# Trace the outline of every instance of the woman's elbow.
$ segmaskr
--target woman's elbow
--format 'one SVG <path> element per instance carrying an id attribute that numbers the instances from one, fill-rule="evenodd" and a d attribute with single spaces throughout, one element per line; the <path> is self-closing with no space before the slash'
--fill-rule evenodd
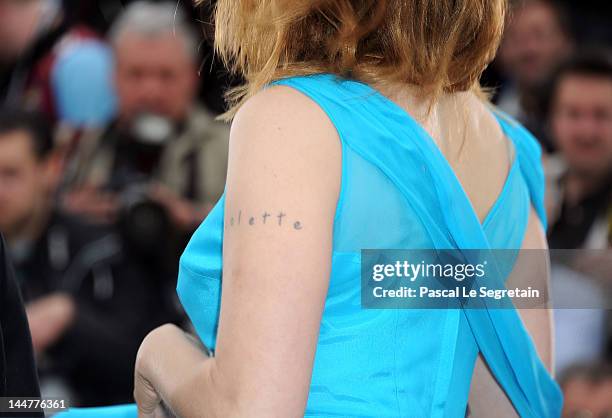
<path id="1" fill-rule="evenodd" d="M 191 414 L 183 416 L 190 418 L 225 418 L 229 417 L 236 418 L 274 418 L 299 417 L 303 416 L 305 406 L 302 399 L 286 399 L 290 392 L 250 379 L 242 379 L 224 373 L 219 367 L 218 363 L 214 359 L 206 364 L 206 381 L 199 383 L 210 388 L 210 395 L 200 398 L 201 405 Z M 193 387 L 190 393 L 194 394 Z"/>

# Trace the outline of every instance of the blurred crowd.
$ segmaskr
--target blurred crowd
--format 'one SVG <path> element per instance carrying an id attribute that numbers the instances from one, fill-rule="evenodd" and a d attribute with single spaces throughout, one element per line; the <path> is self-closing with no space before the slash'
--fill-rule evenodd
<path id="1" fill-rule="evenodd" d="M 6 239 L 24 298 L 40 372 L 43 395 L 69 398 L 73 405 L 113 404 L 132 401 L 133 364 L 138 347 L 148 332 L 166 322 L 188 327 L 175 292 L 178 259 L 187 241 L 224 191 L 229 133 L 228 125 L 215 121 L 216 112 L 203 104 L 198 73 L 202 60 L 200 45 L 202 36 L 195 19 L 172 3 L 136 3 L 117 8 L 108 27 L 98 30 L 91 14 L 80 16 L 59 0 L 0 0 L 0 104 L 0 230 Z"/>
<path id="2" fill-rule="evenodd" d="M 224 191 L 229 127 L 214 119 L 223 109 L 222 92 L 234 82 L 213 58 L 207 22 L 208 6 L 196 11 L 190 2 L 167 2 L 103 0 L 0 0 L 0 232 L 5 236 L 24 296 L 44 395 L 68 398 L 72 405 L 105 405 L 132 401 L 133 361 L 142 338 L 157 325 L 169 322 L 190 329 L 175 295 L 178 259 L 189 238 Z M 566 397 L 565 413 L 568 417 L 601 416 L 612 413 L 612 332 L 609 289 L 612 282 L 612 67 L 612 17 L 601 2 L 548 0 L 514 1 L 498 56 L 483 76 L 482 84 L 490 89 L 495 105 L 522 122 L 542 142 L 548 189 L 548 237 L 550 248 L 590 250 L 591 263 L 577 272 L 553 265 L 552 294 L 590 291 L 598 301 L 585 309 L 555 309 L 557 368 Z"/>

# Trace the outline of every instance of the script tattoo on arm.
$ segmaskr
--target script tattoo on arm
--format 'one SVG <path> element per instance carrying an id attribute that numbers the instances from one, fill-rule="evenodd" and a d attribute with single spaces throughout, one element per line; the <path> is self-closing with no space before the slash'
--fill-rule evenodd
<path id="1" fill-rule="evenodd" d="M 258 225 L 265 225 L 269 227 L 288 227 L 298 231 L 303 229 L 304 227 L 301 221 L 297 220 L 291 220 L 285 212 L 281 211 L 272 213 L 265 211 L 260 214 L 246 214 L 243 210 L 239 210 L 237 214 L 232 214 L 226 222 L 227 226 L 230 227 L 246 226 L 251 227 Z"/>

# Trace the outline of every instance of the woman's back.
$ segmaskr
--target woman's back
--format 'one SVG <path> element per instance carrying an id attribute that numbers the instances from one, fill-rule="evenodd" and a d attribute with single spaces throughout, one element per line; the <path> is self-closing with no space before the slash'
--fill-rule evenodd
<path id="1" fill-rule="evenodd" d="M 322 176 L 340 187 L 333 225 L 331 275 L 321 323 L 308 400 L 306 416 L 454 416 L 464 414 L 480 339 L 489 339 L 495 324 L 481 321 L 487 310 L 429 309 L 364 309 L 362 305 L 361 249 L 520 249 L 529 228 L 535 235 L 540 228 L 536 210 L 531 209 L 530 196 L 541 200 L 536 186 L 532 189 L 527 183 L 539 184 L 540 178 L 525 181 L 524 176 L 538 177 L 539 171 L 529 172 L 529 165 L 539 158 L 532 138 L 509 121 L 494 117 L 481 102 L 467 95 L 432 112 L 438 119 L 430 119 L 433 132 L 442 132 L 438 140 L 449 153 L 460 155 L 450 163 L 458 168 L 456 174 L 428 135 L 406 111 L 367 85 L 359 82 L 338 79 L 330 74 L 284 79 L 258 100 L 277 100 L 274 106 L 289 107 L 300 113 L 300 106 L 311 107 L 303 113 L 315 112 L 317 136 L 327 138 L 332 142 L 318 151 L 324 160 Z M 224 197 L 191 241 L 183 256 L 179 281 L 179 295 L 205 343 L 215 348 L 220 292 L 217 286 L 197 278 L 192 272 L 200 270 L 202 277 L 221 277 L 221 247 L 223 243 Z M 487 360 L 499 363 L 498 377 L 513 395 L 523 416 L 537 416 L 547 405 L 529 405 L 533 400 L 521 393 L 520 383 L 505 376 L 513 372 L 513 365 L 499 358 L 504 349 L 503 339 L 491 342 Z M 539 361 L 523 327 L 509 309 L 503 315 L 515 325 L 515 330 L 502 330 L 510 339 L 527 342 L 518 355 Z M 473 391 L 480 391 L 474 411 L 486 400 L 503 393 L 489 374 L 477 373 Z M 202 270 L 202 253 L 218 262 L 209 264 Z M 463 133 L 463 144 L 454 138 L 455 132 Z M 513 415 L 512 405 L 506 399 L 506 409 Z M 539 364 L 535 375 L 546 373 Z M 477 196 L 473 209 L 469 195 Z M 525 149 L 535 151 L 536 155 L 525 155 Z M 313 101 L 304 101 L 295 90 Z M 289 163 L 301 164 L 298 156 Z M 552 381 L 546 391 L 555 390 Z M 240 222 L 239 217 L 233 216 L 231 222 Z M 464 99 L 470 103 L 459 106 Z"/>
<path id="2" fill-rule="evenodd" d="M 485 220 L 491 209 L 504 193 L 504 186 L 512 169 L 514 154 L 514 147 L 493 114 L 490 104 L 473 92 L 444 95 L 430 110 L 418 105 L 419 100 L 414 98 L 394 98 L 392 93 L 386 95 L 411 115 L 426 114 L 419 122 L 436 143 L 451 166 L 481 222 Z M 498 416 L 515 416 L 516 412 L 511 403 L 487 367 L 483 357 L 479 356 L 475 368 L 470 391 L 470 411 L 472 416 L 487 416 L 494 407 Z M 552 352 L 550 312 L 545 309 L 528 309 L 520 311 L 522 320 L 534 340 L 538 353 L 549 371 L 552 367 Z M 520 245 L 520 250 L 547 250 L 546 236 L 537 212 L 531 208 L 523 239 Z M 548 268 L 540 266 L 539 272 L 546 271 L 546 278 L 530 279 L 532 285 L 537 280 L 549 281 Z M 513 280 L 512 274 L 506 281 L 509 289 L 514 281 L 526 280 L 524 276 Z M 517 263 L 533 263 L 533 256 L 526 262 L 519 256 Z M 526 274 L 522 271 L 514 275 Z"/>
<path id="3" fill-rule="evenodd" d="M 468 95 L 433 108 L 433 117 L 423 124 L 432 131 L 433 138 L 407 113 L 416 110 L 397 104 L 366 84 L 325 74 L 282 79 L 248 103 L 234 124 L 234 135 L 245 129 L 262 141 L 230 146 L 230 183 L 236 185 L 230 195 L 226 192 L 193 237 L 181 259 L 177 292 L 202 341 L 218 353 L 217 361 L 226 362 L 227 353 L 240 347 L 223 335 L 223 316 L 220 303 L 239 288 L 257 263 L 282 263 L 284 273 L 294 284 L 281 293 L 295 305 L 308 296 L 312 277 L 309 249 L 331 254 L 323 307 L 316 335 L 316 348 L 308 383 L 305 416 L 396 417 L 462 417 L 472 394 L 471 410 L 476 417 L 489 412 L 492 403 L 500 414 L 528 417 L 552 417 L 560 414 L 560 392 L 546 371 L 515 309 L 369 309 L 363 305 L 362 249 L 450 250 L 518 249 L 525 245 L 542 246 L 537 236 L 545 220 L 539 150 L 532 137 L 514 122 L 488 112 L 486 106 Z M 338 196 L 330 212 L 326 205 L 315 218 L 330 226 L 331 235 L 316 235 L 316 242 L 297 234 L 310 232 L 320 203 L 306 200 L 310 190 L 295 191 L 295 202 L 282 202 L 268 195 L 277 188 L 293 187 L 302 168 L 310 174 L 305 185 L 329 183 L 330 195 Z M 261 178 L 249 176 L 232 178 L 232 162 L 247 160 L 250 167 L 277 166 L 288 178 L 272 174 L 263 177 L 275 185 L 262 194 Z M 240 303 L 253 304 L 253 315 L 279 314 L 276 309 L 262 303 L 269 293 L 279 290 L 263 285 L 261 276 L 257 280 L 263 287 Z M 287 233 L 304 252 L 290 263 L 283 247 L 272 246 L 273 234 Z M 237 302 L 225 303 L 225 328 L 232 322 L 254 339 L 268 331 L 240 328 L 246 317 L 231 318 Z M 282 126 L 286 143 L 265 143 L 277 125 Z M 287 317 L 296 332 L 305 325 L 299 317 Z M 233 259 L 235 252 L 255 259 L 244 264 Z M 274 384 L 277 371 L 270 370 L 265 373 L 267 384 Z M 273 354 L 281 340 L 263 342 Z M 282 355 L 290 358 L 301 345 Z M 285 278 L 277 277 L 282 290 Z M 268 153 L 277 151 L 283 159 Z M 251 247 L 252 238 L 260 244 Z"/>
<path id="4" fill-rule="evenodd" d="M 142 343 L 136 383 L 140 406 L 152 411 L 162 397 L 183 416 L 316 417 L 453 417 L 465 415 L 472 382 L 475 413 L 486 409 L 487 400 L 505 399 L 507 411 L 527 418 L 560 416 L 561 394 L 539 357 L 527 329 L 509 300 L 476 302 L 462 297 L 432 306 L 394 305 L 398 300 L 385 300 L 382 306 L 372 302 L 375 277 L 368 275 L 373 252 L 386 259 L 379 249 L 425 250 L 436 257 L 454 249 L 453 268 L 490 260 L 485 284 L 479 276 L 470 283 L 477 288 L 486 284 L 501 292 L 514 265 L 499 262 L 490 252 L 499 248 L 514 254 L 528 241 L 538 247 L 538 224 L 546 224 L 543 202 L 544 184 L 537 143 L 521 126 L 499 114 L 492 115 L 470 94 L 499 45 L 505 19 L 506 0 L 273 1 L 218 0 L 215 13 L 215 46 L 221 57 L 247 82 L 234 92 L 230 114 L 233 118 L 226 192 L 193 237 L 181 259 L 177 292 L 202 341 L 215 351 L 214 359 L 203 359 L 181 335 L 169 330 Z M 367 84 L 375 81 L 384 84 L 395 102 Z M 413 97 L 423 97 L 436 103 L 429 114 Z M 479 356 L 487 363 L 482 374 L 474 368 Z M 416 86 L 414 94 L 396 95 L 409 85 Z M 422 113 L 424 129 L 409 113 Z M 176 349 L 169 350 L 168 338 L 176 343 Z"/>

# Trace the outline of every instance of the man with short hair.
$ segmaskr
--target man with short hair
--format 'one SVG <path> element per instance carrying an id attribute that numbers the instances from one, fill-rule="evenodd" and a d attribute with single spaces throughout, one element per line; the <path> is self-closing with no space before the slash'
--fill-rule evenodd
<path id="1" fill-rule="evenodd" d="M 196 103 L 197 83 L 197 38 L 173 3 L 136 2 L 129 5 L 110 30 L 109 38 L 115 53 L 115 81 L 119 103 L 118 117 L 102 136 L 90 141 L 83 141 L 67 181 L 68 194 L 64 202 L 68 211 L 81 214 L 97 221 L 124 224 L 126 208 L 134 200 L 147 201 L 161 207 L 171 221 L 169 231 L 147 240 L 149 244 L 175 240 L 174 248 L 166 248 L 158 259 L 174 253 L 170 264 L 174 265 L 188 238 L 218 200 L 224 191 L 229 137 L 229 126 L 215 121 L 213 116 Z M 143 241 L 135 236 L 134 241 Z M 150 209 L 156 213 L 161 210 Z"/>
<path id="2" fill-rule="evenodd" d="M 607 305 L 607 291 L 610 285 L 609 278 L 612 255 L 610 251 L 601 251 L 612 247 L 612 52 L 605 50 L 585 51 L 569 60 L 558 69 L 553 77 L 548 122 L 553 141 L 559 152 L 545 158 L 547 178 L 547 203 L 549 215 L 548 244 L 551 249 L 583 249 L 588 251 L 574 252 L 580 257 L 572 262 L 573 272 L 562 265 L 553 264 L 552 284 L 553 300 L 587 301 L 588 307 L 577 302 L 569 307 L 593 309 L 555 309 L 557 351 L 556 356 L 557 370 L 561 371 L 575 363 L 599 360 L 606 354 L 606 344 L 610 345 L 609 312 L 604 309 Z"/>
<path id="3" fill-rule="evenodd" d="M 140 343 L 149 331 L 166 322 L 180 323 L 182 319 L 164 285 L 169 279 L 148 265 L 123 244 L 117 233 L 109 228 L 90 225 L 54 209 L 54 194 L 61 167 L 55 154 L 48 126 L 39 115 L 18 110 L 0 109 L 0 231 L 7 239 L 7 251 L 14 265 L 18 284 L 24 297 L 33 343 L 39 366 L 43 394 L 60 393 L 74 405 L 101 405 L 128 402 L 132 399 L 134 360 Z"/>
<path id="4" fill-rule="evenodd" d="M 557 2 L 550 0 L 525 0 L 514 3 L 498 56 L 498 61 L 504 82 L 499 92 L 497 104 L 501 109 L 520 120 L 542 143 L 546 151 L 552 151 L 553 147 L 547 134 L 543 120 L 543 108 L 549 81 L 556 67 L 571 55 L 574 47 L 573 35 L 565 9 Z"/>
<path id="5" fill-rule="evenodd" d="M 612 212 L 612 51 L 592 51 L 580 55 L 569 61 L 559 69 L 554 79 L 550 109 L 549 122 L 554 142 L 559 151 L 557 157 L 562 168 L 557 170 L 561 176 L 550 184 L 551 193 L 556 191 L 558 204 L 552 208 L 548 235 L 550 248 L 585 248 L 600 249 L 610 247 L 610 221 Z"/>

